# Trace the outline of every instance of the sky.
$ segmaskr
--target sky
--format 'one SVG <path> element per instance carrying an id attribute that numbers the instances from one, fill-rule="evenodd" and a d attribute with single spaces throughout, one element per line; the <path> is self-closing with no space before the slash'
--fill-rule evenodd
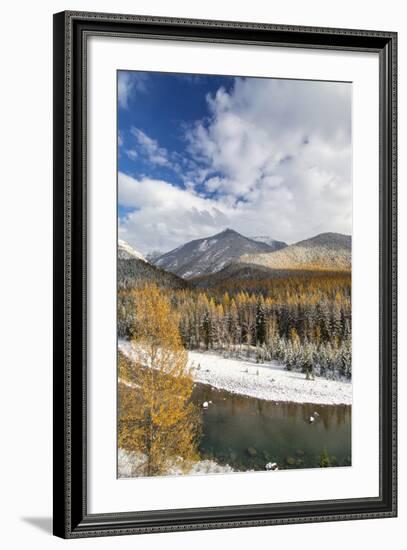
<path id="1" fill-rule="evenodd" d="M 154 251 L 167 252 L 191 240 L 211 236 L 229 227 L 247 236 L 265 236 L 291 243 L 329 231 L 351 234 L 352 206 L 351 84 L 347 83 L 129 71 L 118 71 L 118 199 L 119 237 L 144 254 Z"/>

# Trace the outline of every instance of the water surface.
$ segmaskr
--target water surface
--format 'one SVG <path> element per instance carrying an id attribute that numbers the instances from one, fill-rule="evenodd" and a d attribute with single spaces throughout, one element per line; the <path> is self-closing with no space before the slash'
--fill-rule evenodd
<path id="1" fill-rule="evenodd" d="M 211 402 L 206 410 L 202 408 L 203 431 L 200 443 L 200 453 L 203 458 L 210 458 L 222 464 L 230 464 L 235 470 L 264 470 L 267 462 L 276 462 L 280 468 L 311 468 L 320 466 L 321 455 L 325 449 L 328 454 L 331 466 L 349 466 L 351 462 L 351 407 L 343 405 L 323 405 L 273 402 L 235 394 L 206 385 L 196 384 L 193 395 L 193 401 L 202 407 L 203 402 Z M 315 422 L 310 422 L 311 415 L 315 418 Z"/>

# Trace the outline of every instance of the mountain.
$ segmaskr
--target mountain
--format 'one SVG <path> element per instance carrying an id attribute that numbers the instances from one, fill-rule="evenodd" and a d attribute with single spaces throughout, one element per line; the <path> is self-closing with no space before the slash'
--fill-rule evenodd
<path id="1" fill-rule="evenodd" d="M 143 256 L 124 241 L 119 240 L 118 250 L 117 273 L 117 285 L 119 289 L 129 289 L 141 286 L 148 282 L 152 282 L 163 288 L 182 289 L 187 287 L 188 283 L 176 275 L 163 270 L 149 263 Z"/>
<path id="2" fill-rule="evenodd" d="M 146 283 L 155 283 L 158 287 L 174 289 L 183 289 L 188 287 L 188 283 L 184 280 L 176 275 L 163 270 L 150 264 L 146 261 L 134 258 L 132 259 L 119 259 L 117 265 L 117 283 L 118 289 L 127 289 L 136 288 L 142 286 Z"/>
<path id="3" fill-rule="evenodd" d="M 264 243 L 270 246 L 273 250 L 274 251 L 279 250 L 288 246 L 286 242 L 276 240 L 268 236 L 251 236 L 250 239 L 255 241 Z"/>
<path id="4" fill-rule="evenodd" d="M 143 255 L 130 246 L 127 242 L 124 241 L 119 239 L 118 242 L 118 259 L 124 259 L 126 260 L 135 258 L 144 261 L 146 261 Z"/>
<path id="5" fill-rule="evenodd" d="M 153 262 L 155 265 L 180 276 L 186 279 L 189 279 L 210 273 L 215 273 L 231 262 L 236 260 L 243 254 L 259 254 L 265 252 L 272 252 L 274 249 L 267 244 L 262 242 L 258 242 L 248 238 L 231 229 L 226 229 L 225 231 L 210 237 L 191 241 L 163 255 Z"/>
<path id="6" fill-rule="evenodd" d="M 279 270 L 330 270 L 349 271 L 351 268 L 351 236 L 335 233 L 324 233 L 311 238 L 286 247 L 280 250 L 269 253 L 251 254 L 242 255 L 238 261 L 245 264 L 253 264 Z"/>
<path id="7" fill-rule="evenodd" d="M 163 252 L 158 250 L 154 250 L 145 255 L 145 259 L 150 263 L 155 263 L 153 262 L 159 258 L 159 257 L 163 255 Z"/>

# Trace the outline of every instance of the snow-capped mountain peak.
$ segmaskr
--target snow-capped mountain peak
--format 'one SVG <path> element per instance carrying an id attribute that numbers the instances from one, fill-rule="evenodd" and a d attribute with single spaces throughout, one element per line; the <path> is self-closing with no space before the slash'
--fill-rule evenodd
<path id="1" fill-rule="evenodd" d="M 263 242 L 257 242 L 242 235 L 233 229 L 228 228 L 218 234 L 191 241 L 159 257 L 154 263 L 158 266 L 166 270 L 174 273 L 186 279 L 192 278 L 206 274 L 214 273 L 220 270 L 231 262 L 236 260 L 243 254 L 267 252 L 273 251 L 273 248 Z"/>
<path id="2" fill-rule="evenodd" d="M 128 243 L 120 239 L 118 241 L 118 258 L 121 259 L 137 259 L 141 260 L 145 262 L 147 261 L 142 254 L 129 245 Z"/>

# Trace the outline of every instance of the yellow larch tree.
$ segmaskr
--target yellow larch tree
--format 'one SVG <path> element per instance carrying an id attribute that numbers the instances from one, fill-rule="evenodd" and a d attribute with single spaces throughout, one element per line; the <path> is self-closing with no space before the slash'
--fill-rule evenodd
<path id="1" fill-rule="evenodd" d="M 177 466 L 186 471 L 199 457 L 197 447 L 200 425 L 198 412 L 191 400 L 193 388 L 193 380 L 187 364 L 187 353 L 182 344 L 178 326 L 178 315 L 171 307 L 170 299 L 155 284 L 148 284 L 144 288 L 133 290 L 131 294 L 134 306 L 134 324 L 131 361 L 126 360 L 123 356 L 119 356 L 119 376 L 120 380 L 118 442 L 119 447 L 136 453 L 145 458 L 140 465 L 139 474 L 149 476 L 164 474 L 172 467 Z"/>

